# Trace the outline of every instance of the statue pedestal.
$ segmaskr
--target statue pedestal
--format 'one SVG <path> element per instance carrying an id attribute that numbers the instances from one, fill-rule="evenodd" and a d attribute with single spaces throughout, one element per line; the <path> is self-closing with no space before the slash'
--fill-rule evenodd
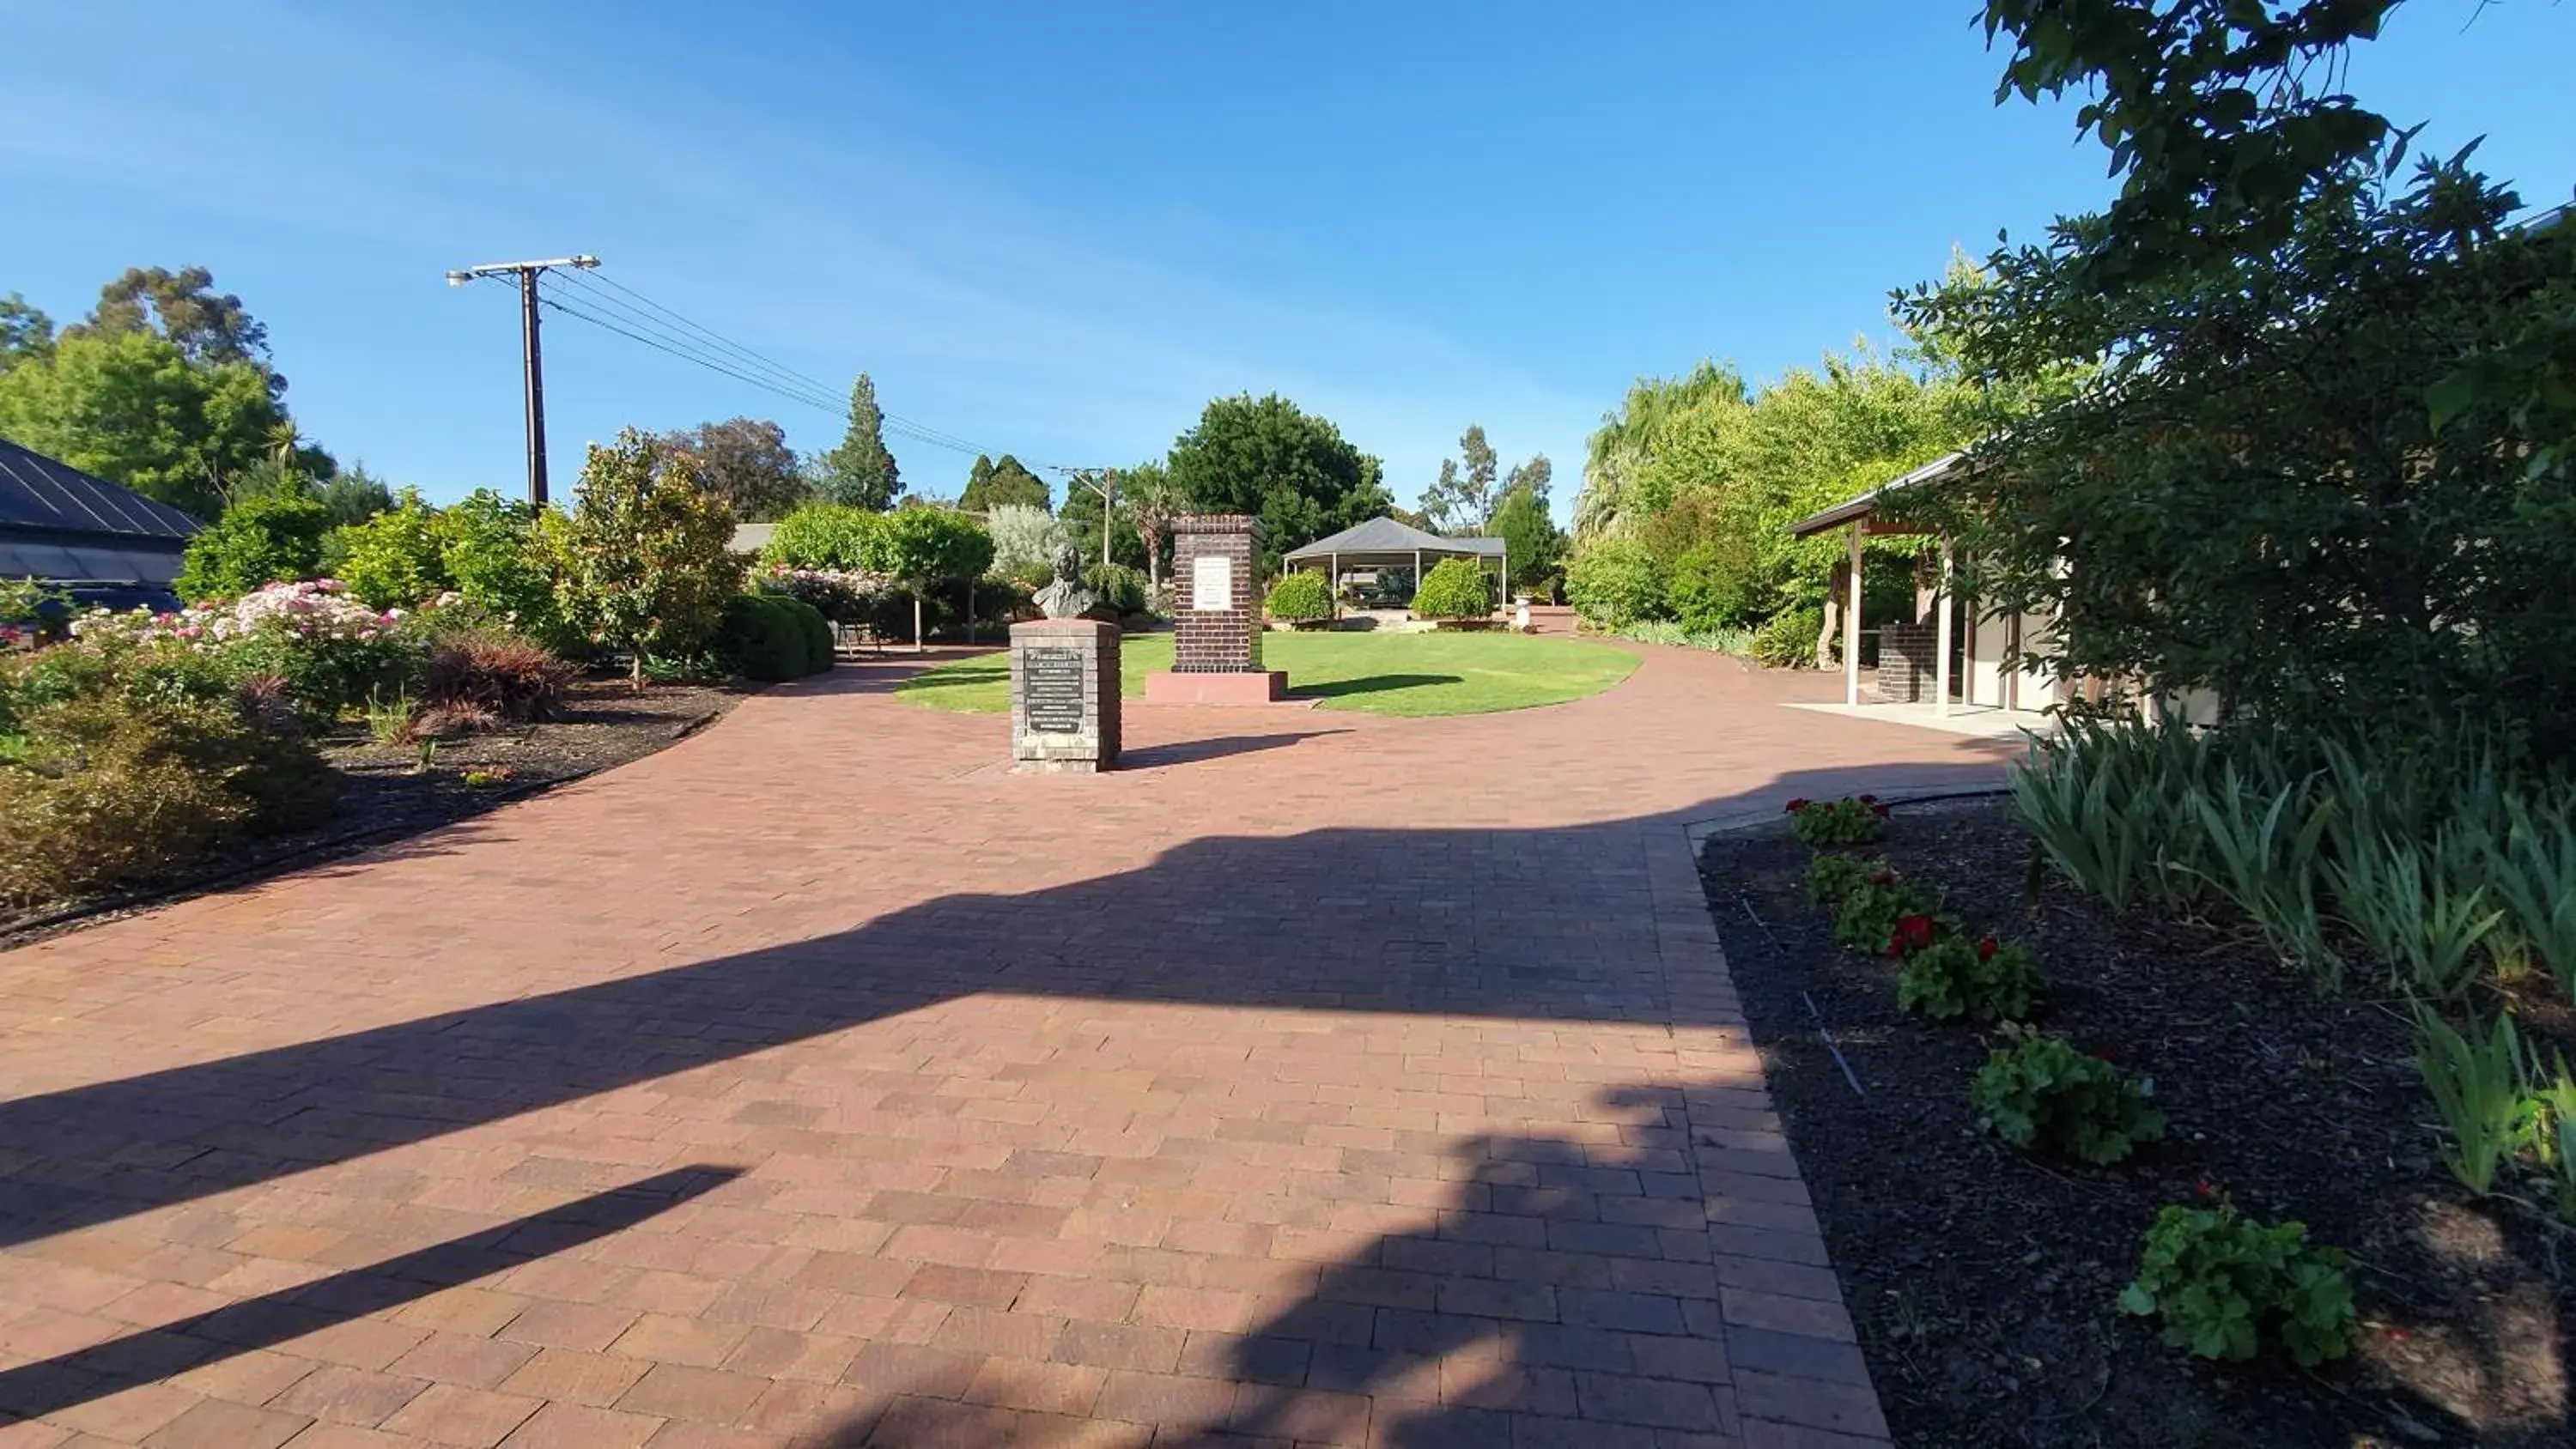
<path id="1" fill-rule="evenodd" d="M 1036 620 L 1011 626 L 1009 647 L 1012 754 L 1015 772 L 1056 773 L 1094 773 L 1115 768 L 1120 749 L 1120 626 L 1110 622 L 1073 618 Z"/>

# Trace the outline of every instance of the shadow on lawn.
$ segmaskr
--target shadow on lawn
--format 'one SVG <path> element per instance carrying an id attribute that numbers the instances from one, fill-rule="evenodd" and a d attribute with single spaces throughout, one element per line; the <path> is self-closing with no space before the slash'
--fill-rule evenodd
<path id="1" fill-rule="evenodd" d="M 1292 684 L 1289 693 L 1297 697 L 1331 698 L 1464 683 L 1463 677 L 1451 674 L 1391 673 L 1318 683 Z"/>

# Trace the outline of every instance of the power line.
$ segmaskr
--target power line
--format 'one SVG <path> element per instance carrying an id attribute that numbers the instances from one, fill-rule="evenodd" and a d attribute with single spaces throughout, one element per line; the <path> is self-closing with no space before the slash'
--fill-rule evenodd
<path id="1" fill-rule="evenodd" d="M 778 364 L 746 348 L 719 340 L 712 344 L 691 332 L 704 333 L 704 329 L 673 325 L 675 321 L 686 323 L 666 310 L 648 310 L 589 283 L 591 279 L 582 277 L 585 305 L 602 308 L 684 350 L 715 356 L 742 370 L 759 373 L 797 391 L 828 397 L 832 390 L 818 380 Z"/>
<path id="2" fill-rule="evenodd" d="M 732 340 L 635 289 L 604 276 L 578 276 L 592 304 L 612 308 L 625 319 L 654 333 L 668 344 L 660 349 L 829 412 L 844 409 L 842 402 L 817 402 L 814 397 L 835 398 L 833 386 Z M 919 442 L 963 453 L 991 455 L 994 450 L 961 436 L 881 409 L 882 425 L 889 431 Z M 631 300 L 613 297 L 588 284 L 596 281 Z M 596 318 L 584 318 L 606 326 Z"/>
<path id="3" fill-rule="evenodd" d="M 827 412 L 836 410 L 836 405 L 803 392 L 793 391 L 772 381 L 736 368 L 702 354 L 686 351 L 612 320 L 552 298 L 544 298 L 541 303 L 545 308 L 583 321 L 638 342 L 659 352 L 696 364 L 776 395 Z"/>

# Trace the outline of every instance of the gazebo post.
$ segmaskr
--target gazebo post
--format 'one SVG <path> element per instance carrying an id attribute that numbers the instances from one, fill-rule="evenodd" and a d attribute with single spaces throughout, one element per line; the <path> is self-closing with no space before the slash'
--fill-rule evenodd
<path id="1" fill-rule="evenodd" d="M 1851 523 L 1848 550 L 1848 589 L 1844 625 L 1844 645 L 1847 707 L 1856 707 L 1859 703 L 1861 612 L 1863 592 L 1862 581 L 1864 515 Z"/>
<path id="2" fill-rule="evenodd" d="M 1332 611 L 1332 617 L 1338 620 L 1339 610 L 1339 574 L 1338 551 L 1328 554 L 1328 598 Z"/>
<path id="3" fill-rule="evenodd" d="M 1951 713 L 1951 689 L 1952 675 L 1954 548 L 1949 536 L 1943 533 L 1940 544 L 1940 568 L 1936 630 L 1936 717 L 1948 717 Z"/>

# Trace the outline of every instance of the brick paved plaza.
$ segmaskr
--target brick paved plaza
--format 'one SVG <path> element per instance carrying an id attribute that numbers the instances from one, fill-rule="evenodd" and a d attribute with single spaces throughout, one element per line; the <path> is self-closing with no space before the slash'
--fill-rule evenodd
<path id="1" fill-rule="evenodd" d="M 1755 674 L 1720 656 L 1653 649 L 1629 683 L 1585 702 L 1515 714 L 1415 721 L 1322 711 L 1129 709 L 1127 771 L 1091 779 L 1009 775 L 1005 720 L 917 710 L 884 692 L 903 664 L 863 666 L 752 698 L 720 726 L 637 765 L 369 855 L 0 954 L 0 1446 L 543 1446 L 1385 1444 L 1663 1449 L 1866 1444 L 1885 1433 L 1799 1178 L 1768 1105 L 1685 844 L 1685 824 L 1811 794 L 1992 778 L 1998 745 L 1777 707 L 1839 690 L 1833 679 Z"/>

